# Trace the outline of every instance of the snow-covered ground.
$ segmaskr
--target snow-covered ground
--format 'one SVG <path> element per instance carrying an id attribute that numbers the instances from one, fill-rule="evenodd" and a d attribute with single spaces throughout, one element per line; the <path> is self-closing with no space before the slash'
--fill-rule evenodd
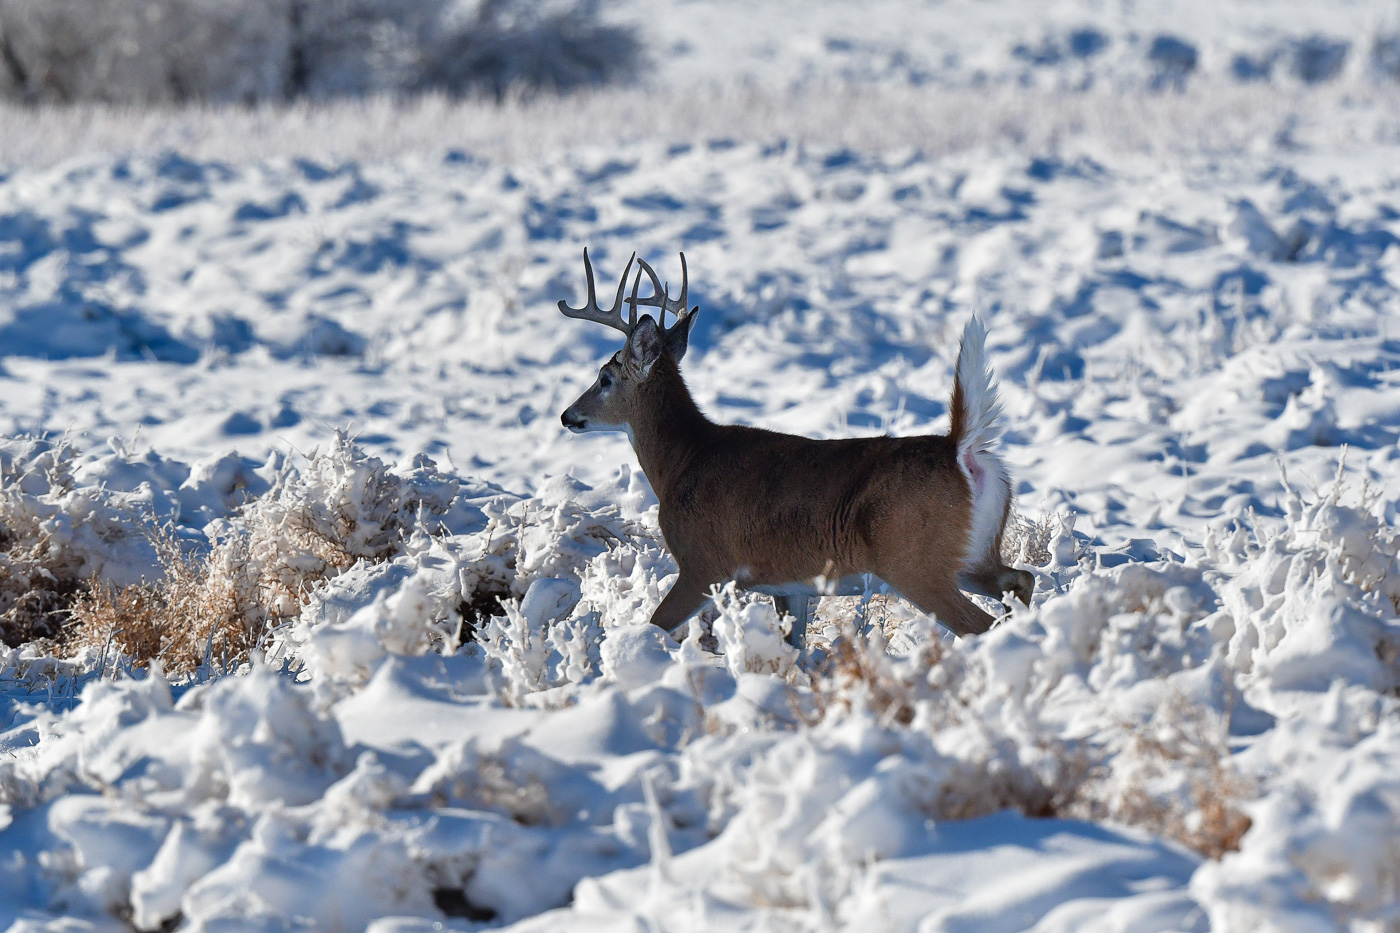
<path id="1" fill-rule="evenodd" d="M 123 632 L 102 631 L 55 657 L 44 647 L 0 648 L 0 921 L 17 930 L 959 930 L 1391 930 L 1400 922 L 1400 531 L 1400 147 L 1384 53 L 1398 20 L 1390 4 L 771 4 L 635 2 L 614 14 L 646 25 L 659 66 L 645 88 L 487 110 L 442 102 L 245 113 L 0 112 L 0 505 L 4 621 L 92 575 L 116 588 L 166 574 L 148 526 L 216 568 L 209 580 L 264 601 L 250 667 L 212 633 L 151 676 L 122 653 Z M 673 281 L 684 249 L 701 314 L 683 372 L 711 417 L 824 437 L 943 431 L 958 333 L 974 310 L 986 321 L 1017 492 L 1016 557 L 1037 575 L 1036 599 L 980 639 L 952 641 L 905 603 L 883 596 L 823 600 L 808 658 L 786 649 L 767 601 L 721 593 L 712 644 L 673 643 L 645 624 L 675 570 L 656 533 L 655 504 L 623 435 L 567 435 L 557 417 L 618 345 L 611 331 L 562 318 L 554 303 L 581 295 L 583 245 L 607 279 L 635 248 Z M 1336 72 L 1319 79 L 1298 47 L 1323 48 L 1349 43 Z M 1267 79 L 1236 68 L 1239 56 L 1270 63 Z M 480 112 L 485 130 L 444 125 Z"/>

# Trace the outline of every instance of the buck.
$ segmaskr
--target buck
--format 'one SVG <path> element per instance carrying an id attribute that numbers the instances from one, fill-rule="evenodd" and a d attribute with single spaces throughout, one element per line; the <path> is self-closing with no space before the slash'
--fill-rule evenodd
<path id="1" fill-rule="evenodd" d="M 802 647 L 812 594 L 861 592 L 868 573 L 961 636 L 985 632 L 994 620 L 959 590 L 1000 599 L 1009 592 L 1028 605 L 1034 578 L 1002 564 L 999 549 L 1012 498 L 1006 466 L 992 449 L 1000 408 L 984 354 L 985 330 L 974 315 L 965 328 L 957 361 L 949 435 L 819 440 L 708 420 L 694 401 L 679 370 L 699 308 L 688 308 L 688 273 L 683 252 L 680 294 L 674 300 L 645 260 L 630 258 L 609 311 L 598 306 L 591 261 L 584 250 L 588 302 L 580 309 L 558 301 L 564 315 L 605 325 L 625 334 L 625 344 L 600 370 L 596 380 L 560 417 L 570 432 L 624 430 L 659 501 L 659 528 L 680 572 L 650 622 L 671 633 L 704 605 L 713 586 L 733 579 L 739 586 L 774 596 L 778 610 L 794 618 L 788 640 Z M 629 297 L 623 296 L 634 259 L 640 263 Z M 637 295 L 645 272 L 653 294 Z M 638 307 L 656 308 L 658 319 L 638 314 Z"/>

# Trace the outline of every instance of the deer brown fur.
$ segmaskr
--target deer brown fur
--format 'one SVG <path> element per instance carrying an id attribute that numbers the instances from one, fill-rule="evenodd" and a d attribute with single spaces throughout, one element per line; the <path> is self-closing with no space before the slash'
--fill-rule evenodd
<path id="1" fill-rule="evenodd" d="M 848 585 L 863 574 L 874 575 L 960 636 L 986 632 L 994 619 L 964 596 L 959 586 L 996 598 L 1009 591 L 1028 604 L 1033 580 L 1028 573 L 1003 566 L 998 552 L 1010 504 L 1010 485 L 999 459 L 987 449 L 998 408 L 982 358 L 980 325 L 970 325 L 961 351 L 950 435 L 820 440 L 710 421 L 697 407 L 679 371 L 696 311 L 685 307 L 685 284 L 679 299 L 671 299 L 644 261 L 633 284 L 628 322 L 620 317 L 626 271 L 611 313 L 597 307 L 587 253 L 589 305 L 577 310 L 559 302 L 566 314 L 606 324 L 627 333 L 627 343 L 601 370 L 594 384 L 560 418 L 572 430 L 626 430 L 658 501 L 661 533 L 678 566 L 679 576 L 650 621 L 670 632 L 704 604 L 713 586 L 733 579 L 742 586 L 783 596 L 816 592 L 815 580 Z M 654 295 L 637 298 L 642 270 L 651 278 Z M 659 307 L 662 325 L 646 314 L 637 320 L 637 305 Z M 970 352 L 978 372 L 970 376 L 962 370 Z M 670 329 L 663 327 L 667 310 L 679 315 Z"/>

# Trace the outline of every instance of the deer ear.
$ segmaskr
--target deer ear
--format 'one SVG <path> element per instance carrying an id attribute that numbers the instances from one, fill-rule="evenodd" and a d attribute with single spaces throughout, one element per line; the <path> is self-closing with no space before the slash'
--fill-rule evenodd
<path id="1" fill-rule="evenodd" d="M 699 310 L 697 306 L 682 317 L 666 332 L 664 340 L 666 349 L 677 363 L 683 358 L 688 347 L 688 338 Z"/>
<path id="2" fill-rule="evenodd" d="M 637 323 L 627 341 L 627 360 L 629 367 L 641 376 L 645 377 L 662 352 L 661 334 L 654 319 L 649 315 L 644 315 Z"/>

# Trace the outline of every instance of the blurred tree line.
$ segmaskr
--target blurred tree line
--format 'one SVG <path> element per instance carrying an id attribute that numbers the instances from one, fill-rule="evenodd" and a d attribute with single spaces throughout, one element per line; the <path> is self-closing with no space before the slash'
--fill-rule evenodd
<path id="1" fill-rule="evenodd" d="M 642 44 L 632 28 L 604 21 L 596 0 L 0 0 L 0 98 L 39 104 L 95 101 L 126 104 L 247 103 L 426 92 L 503 97 L 508 93 L 559 91 L 622 80 L 637 74 Z"/>

